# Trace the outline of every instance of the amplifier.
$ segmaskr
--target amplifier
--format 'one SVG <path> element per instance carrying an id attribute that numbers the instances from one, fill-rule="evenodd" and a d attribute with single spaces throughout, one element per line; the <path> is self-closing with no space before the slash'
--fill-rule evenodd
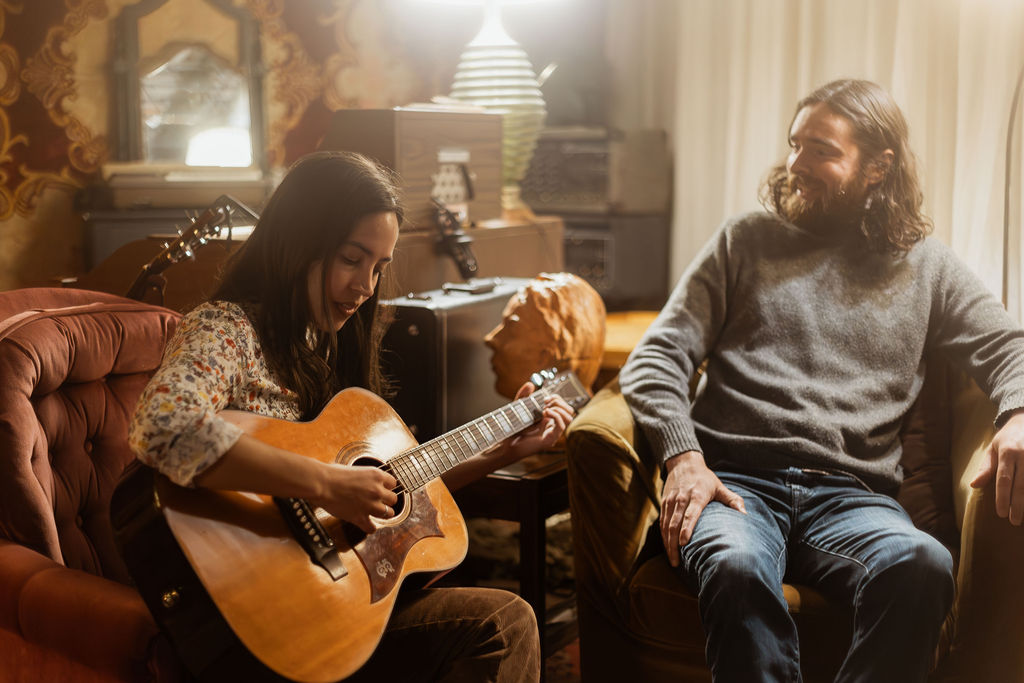
<path id="1" fill-rule="evenodd" d="M 573 273 L 588 281 L 602 297 L 608 311 L 642 309 L 657 310 L 665 304 L 669 289 L 668 261 L 669 245 L 669 221 L 666 215 L 567 214 L 562 216 L 565 224 L 565 270 Z"/>
<path id="2" fill-rule="evenodd" d="M 510 402 L 494 390 L 495 377 L 490 364 L 491 351 L 483 342 L 485 335 L 501 322 L 503 309 L 510 298 L 530 278 L 493 278 L 454 284 L 381 302 L 394 308 L 395 318 L 383 341 L 381 359 L 384 372 L 396 385 L 397 393 L 388 401 L 421 443 L 460 426 Z"/>
<path id="3" fill-rule="evenodd" d="M 599 127 L 572 126 L 547 128 L 541 132 L 528 170 L 521 184 L 521 197 L 534 211 L 555 213 L 574 212 L 661 213 L 667 210 L 671 193 L 671 163 L 666 132 L 650 129 L 626 131 L 612 131 Z"/>

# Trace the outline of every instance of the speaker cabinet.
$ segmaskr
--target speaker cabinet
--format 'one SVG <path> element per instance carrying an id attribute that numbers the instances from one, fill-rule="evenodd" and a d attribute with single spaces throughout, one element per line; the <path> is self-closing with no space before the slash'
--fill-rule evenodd
<path id="1" fill-rule="evenodd" d="M 461 426 L 510 402 L 494 390 L 495 377 L 490 364 L 491 352 L 483 342 L 484 337 L 501 322 L 503 308 L 517 289 L 530 281 L 526 278 L 496 278 L 453 285 L 383 302 L 394 307 L 396 318 L 385 337 L 382 348 L 382 364 L 385 372 L 397 386 L 397 392 L 389 401 L 417 439 L 422 442 Z"/>

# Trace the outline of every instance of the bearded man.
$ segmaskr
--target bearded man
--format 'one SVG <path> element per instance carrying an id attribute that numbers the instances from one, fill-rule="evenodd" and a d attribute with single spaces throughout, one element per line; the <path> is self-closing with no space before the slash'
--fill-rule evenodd
<path id="1" fill-rule="evenodd" d="M 927 235 L 931 223 L 920 213 L 922 199 L 904 117 L 887 92 L 872 82 L 845 79 L 824 85 L 799 103 L 790 129 L 788 162 L 771 172 L 761 194 L 769 211 L 742 215 L 727 221 L 686 271 L 667 304 L 619 374 L 623 393 L 665 473 L 660 525 L 667 556 L 697 595 L 707 639 L 706 655 L 715 681 L 799 681 L 798 637 L 781 589 L 783 578 L 816 587 L 852 609 L 855 632 L 837 681 L 906 682 L 925 680 L 953 594 L 952 558 L 944 546 L 915 526 L 893 497 L 901 483 L 899 429 L 923 384 L 925 355 L 936 351 L 970 374 L 998 406 L 997 431 L 986 466 L 973 481 L 978 487 L 996 478 L 996 511 L 1017 526 L 1024 517 L 1024 334 L 1000 304 L 947 248 Z M 691 405 L 686 387 L 703 361 L 709 362 L 703 394 Z"/>

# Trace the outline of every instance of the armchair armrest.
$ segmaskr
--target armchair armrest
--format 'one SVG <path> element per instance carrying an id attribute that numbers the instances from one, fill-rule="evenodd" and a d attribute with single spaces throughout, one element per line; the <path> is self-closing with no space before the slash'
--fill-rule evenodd
<path id="1" fill-rule="evenodd" d="M 965 376 L 961 376 L 958 388 L 951 383 L 950 391 L 954 393 L 952 403 L 952 416 L 953 420 L 952 441 L 950 445 L 952 477 L 954 487 L 953 496 L 956 519 L 962 530 L 965 515 L 969 500 L 979 492 L 969 484 L 983 463 L 989 445 L 995 433 L 994 424 L 996 409 L 974 382 Z"/>
<path id="2" fill-rule="evenodd" d="M 961 549 L 957 577 L 957 592 L 953 609 L 944 629 L 944 644 L 949 651 L 939 670 L 939 680 L 980 680 L 995 683 L 1024 681 L 1024 650 L 1021 646 L 1021 638 L 1024 633 L 1024 611 L 1020 607 L 1024 599 L 1024 589 L 1020 569 L 1024 564 L 1024 527 L 1016 527 L 996 515 L 994 483 L 979 489 L 970 488 L 970 483 L 982 463 L 994 433 L 995 408 L 971 381 L 958 393 L 954 405 L 954 426 L 951 456 L 956 514 L 961 526 Z"/>
<path id="3" fill-rule="evenodd" d="M 628 604 L 627 584 L 644 545 L 649 527 L 659 517 L 661 482 L 660 471 L 640 458 L 645 445 L 616 379 L 595 395 L 571 424 L 566 434 L 575 567 L 578 591 L 609 617 L 623 616 Z M 616 604 L 607 604 L 612 595 Z"/>
<path id="4" fill-rule="evenodd" d="M 34 677 L 40 673 L 20 671 L 19 654 L 25 655 L 30 666 L 39 666 L 39 652 L 55 653 L 53 665 L 59 668 L 57 661 L 72 660 L 66 665 L 76 669 L 75 662 L 96 673 L 99 680 L 174 680 L 180 675 L 181 669 L 138 593 L 129 587 L 89 573 L 68 568 L 26 547 L 8 540 L 0 539 L 0 630 L 7 631 L 4 641 L 20 640 L 26 643 L 21 652 L 13 652 L 0 667 L 0 678 L 10 674 L 17 680 L 19 672 Z M 65 681 L 73 676 L 63 669 Z"/>

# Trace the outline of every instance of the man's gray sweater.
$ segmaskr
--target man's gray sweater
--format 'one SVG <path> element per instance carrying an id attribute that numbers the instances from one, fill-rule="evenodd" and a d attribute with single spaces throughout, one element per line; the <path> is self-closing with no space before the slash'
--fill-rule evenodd
<path id="1" fill-rule="evenodd" d="M 1013 410 L 1024 408 L 1024 333 L 977 278 L 941 243 L 928 237 L 901 257 L 869 251 L 860 235 L 819 235 L 802 230 L 772 214 L 755 212 L 732 219 L 720 229 L 682 277 L 659 316 L 631 354 L 620 375 L 622 391 L 659 462 L 690 449 L 704 452 L 708 465 L 747 468 L 809 467 L 839 470 L 856 475 L 874 488 L 890 489 L 901 482 L 899 429 L 923 384 L 925 353 L 935 350 L 969 373 L 998 406 L 997 425 Z M 696 367 L 708 359 L 706 386 L 691 410 L 687 389 Z"/>

